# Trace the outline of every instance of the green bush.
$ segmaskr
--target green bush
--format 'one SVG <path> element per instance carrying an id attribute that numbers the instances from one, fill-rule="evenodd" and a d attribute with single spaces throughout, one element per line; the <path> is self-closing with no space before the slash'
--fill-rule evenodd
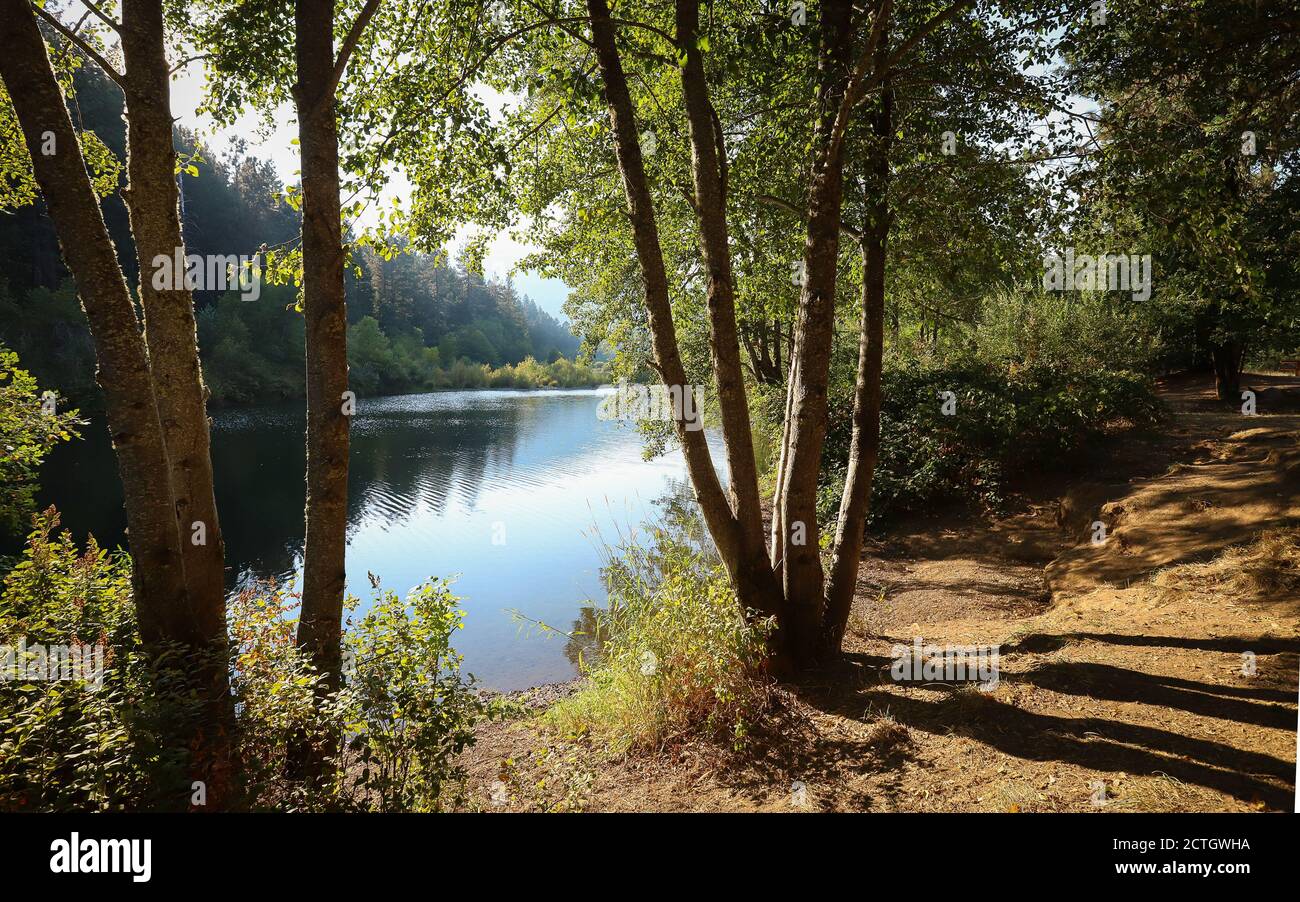
<path id="1" fill-rule="evenodd" d="M 254 585 L 235 595 L 228 604 L 231 686 L 237 717 L 237 741 L 247 808 L 289 810 L 435 810 L 460 776 L 454 759 L 473 739 L 473 723 L 503 708 L 480 697 L 463 677 L 450 638 L 461 622 L 460 608 L 445 583 L 433 581 L 415 589 L 405 600 L 385 591 L 367 614 L 344 632 L 344 686 L 332 696 L 319 693 L 319 678 L 294 642 L 296 598 L 272 586 Z M 189 735 L 177 726 L 199 716 L 198 697 L 186 680 L 188 660 L 174 653 L 144 654 L 131 601 L 130 559 L 121 552 L 104 552 L 91 539 L 82 553 L 66 533 L 56 534 L 58 518 L 52 509 L 39 517 L 21 559 L 6 577 L 0 600 L 0 645 L 99 646 L 104 654 L 100 680 L 0 680 L 0 810 L 78 811 L 183 808 L 189 802 L 188 749 L 171 737 Z M 304 739 L 338 751 L 327 763 L 327 780 L 305 785 L 288 778 L 290 754 Z"/>
<path id="2" fill-rule="evenodd" d="M 19 656 L 6 656 L 0 693 L 0 810 L 84 811 L 148 807 L 177 807 L 187 759 L 186 749 L 167 746 L 165 726 L 195 714 L 188 694 L 166 676 L 165 661 L 151 661 L 142 653 L 131 602 L 130 563 L 124 553 L 103 551 L 91 539 L 83 554 L 65 533 L 55 535 L 59 519 L 52 509 L 38 516 L 21 561 L 6 575 L 0 601 L 0 643 L 9 647 L 43 645 L 101 649 L 103 668 L 99 685 L 79 679 L 51 681 L 29 680 L 12 669 Z"/>
<path id="3" fill-rule="evenodd" d="M 1045 291 L 1035 285 L 995 288 L 981 299 L 978 326 L 970 330 L 969 354 L 974 360 L 1076 371 L 1094 368 L 1148 372 L 1162 359 L 1161 323 L 1151 305 L 1118 302 L 1104 292 L 1065 293 Z"/>
<path id="4" fill-rule="evenodd" d="M 1068 466 L 1109 427 L 1121 421 L 1145 426 L 1159 419 L 1162 410 L 1148 379 L 1132 372 L 963 362 L 951 365 L 914 363 L 904 367 L 892 366 L 884 373 L 880 455 L 875 472 L 869 521 L 877 522 L 899 512 L 917 510 L 938 503 L 961 501 L 995 509 L 1002 504 L 1008 481 L 1019 474 Z M 828 519 L 837 512 L 851 436 L 852 398 L 839 398 L 833 409 L 824 454 L 819 514 Z M 957 408 L 952 416 L 942 414 L 942 392 L 954 393 Z"/>
<path id="5" fill-rule="evenodd" d="M 10 535 L 21 534 L 22 526 L 33 507 L 38 484 L 37 475 L 44 458 L 55 445 L 77 436 L 76 426 L 81 424 L 76 410 L 60 411 L 57 403 L 47 411 L 36 381 L 28 372 L 20 368 L 17 355 L 0 344 L 0 534 Z"/>
<path id="6" fill-rule="evenodd" d="M 430 581 L 411 591 L 404 600 L 391 590 L 383 592 L 368 612 L 344 636 L 346 684 L 336 701 L 336 718 L 347 733 L 339 772 L 342 792 L 356 804 L 382 811 L 432 811 L 444 806 L 443 788 L 462 777 L 455 758 L 474 740 L 473 725 L 478 719 L 499 713 L 500 705 L 486 702 L 471 689 L 472 679 L 461 678 L 462 657 L 451 647 L 451 635 L 462 626 L 463 614 L 445 581 Z"/>
<path id="7" fill-rule="evenodd" d="M 608 591 L 607 606 L 595 610 L 594 660 L 580 660 L 587 683 L 580 691 L 552 706 L 545 716 L 552 726 L 570 736 L 590 735 L 614 754 L 651 750 L 682 736 L 702 732 L 740 745 L 768 703 L 768 684 L 761 667 L 771 622 L 743 617 L 719 559 L 671 528 L 655 528 L 648 547 L 630 540 L 611 552 L 603 574 Z"/>

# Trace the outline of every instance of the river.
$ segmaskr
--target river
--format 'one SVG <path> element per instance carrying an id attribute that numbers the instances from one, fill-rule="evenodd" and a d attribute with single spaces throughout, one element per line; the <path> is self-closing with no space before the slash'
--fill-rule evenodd
<path id="1" fill-rule="evenodd" d="M 362 598 L 361 613 L 372 592 L 367 572 L 402 594 L 429 577 L 456 577 L 453 591 L 464 599 L 465 627 L 454 639 L 465 666 L 486 687 L 505 691 L 572 678 L 576 672 L 563 639 L 529 625 L 531 619 L 570 631 L 585 605 L 603 602 L 600 545 L 656 516 L 656 501 L 681 488 L 686 469 L 679 450 L 644 461 L 642 440 L 631 424 L 598 419 L 598 404 L 609 389 L 442 392 L 361 400 L 352 424 L 347 563 L 349 591 Z M 218 507 L 227 546 L 228 581 L 232 590 L 253 577 L 297 581 L 304 534 L 304 417 L 302 401 L 285 404 L 214 412 L 213 451 Z M 65 525 L 79 539 L 92 532 L 107 547 L 123 543 L 125 521 L 115 463 L 102 419 L 83 428 L 83 439 L 58 447 L 43 468 L 41 503 L 58 505 Z"/>

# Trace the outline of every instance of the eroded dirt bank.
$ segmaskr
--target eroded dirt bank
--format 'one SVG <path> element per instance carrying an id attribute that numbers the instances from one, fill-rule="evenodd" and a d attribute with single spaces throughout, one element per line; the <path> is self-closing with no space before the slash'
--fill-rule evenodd
<path id="1" fill-rule="evenodd" d="M 906 523 L 866 551 L 843 665 L 777 693 L 777 715 L 748 751 L 739 754 L 693 743 L 649 757 L 607 761 L 595 749 L 561 740 L 527 719 L 485 726 L 464 761 L 470 775 L 468 807 L 494 810 L 1236 811 L 1293 808 L 1297 719 L 1297 654 L 1300 650 L 1300 383 L 1276 377 L 1248 377 L 1260 397 L 1259 416 L 1247 417 L 1217 404 L 1203 379 L 1172 380 L 1161 386 L 1174 418 L 1156 435 L 1118 437 L 1080 475 L 1024 486 L 1015 514 L 994 520 L 948 516 Z M 992 688 L 938 680 L 900 683 L 890 677 L 895 648 L 919 638 L 927 644 L 999 646 L 999 680 Z M 1097 521 L 1105 524 L 1105 542 L 1094 542 Z"/>

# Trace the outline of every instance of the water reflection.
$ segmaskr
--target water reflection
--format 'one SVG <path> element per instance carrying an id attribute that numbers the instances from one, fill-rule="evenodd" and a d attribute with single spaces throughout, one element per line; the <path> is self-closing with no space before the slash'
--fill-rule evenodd
<path id="1" fill-rule="evenodd" d="M 368 599 L 367 570 L 380 576 L 385 586 L 404 592 L 428 577 L 460 575 L 454 590 L 466 599 L 466 627 L 457 642 L 467 669 L 493 688 L 509 689 L 569 678 L 575 671 L 563 639 L 538 638 L 508 612 L 557 625 L 583 619 L 582 601 L 604 599 L 596 531 L 611 536 L 654 516 L 653 501 L 685 473 L 679 452 L 644 462 L 639 438 L 632 428 L 595 417 L 602 390 L 451 392 L 362 400 L 352 427 L 347 566 L 350 590 Z M 232 588 L 251 577 L 294 580 L 302 561 L 304 484 L 304 417 L 301 403 L 215 413 L 212 450 Z M 78 539 L 90 532 L 109 546 L 124 541 L 121 490 L 103 421 L 87 426 L 84 440 L 57 449 L 43 472 L 43 504 L 56 504 Z"/>
<path id="2" fill-rule="evenodd" d="M 608 601 L 602 605 L 591 603 L 583 606 L 566 634 L 565 655 L 576 670 L 593 667 L 603 657 L 611 615 L 617 614 L 620 607 L 654 597 L 667 571 L 663 562 L 671 557 L 680 561 L 682 551 L 690 555 L 691 564 L 701 581 L 707 580 L 721 561 L 687 480 L 670 478 L 661 497 L 654 500 L 654 515 L 632 532 L 602 538 L 600 578 Z"/>

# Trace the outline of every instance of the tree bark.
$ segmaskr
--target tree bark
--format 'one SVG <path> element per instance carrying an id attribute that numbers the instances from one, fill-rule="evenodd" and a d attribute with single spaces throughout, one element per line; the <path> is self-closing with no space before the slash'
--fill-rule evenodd
<path id="1" fill-rule="evenodd" d="M 645 171 L 630 94 L 618 50 L 607 0 L 587 0 L 587 7 L 614 138 L 615 151 L 629 207 L 628 212 L 643 283 L 655 366 L 665 386 L 688 384 L 677 341 L 669 297 L 667 277 L 649 185 Z M 748 601 L 742 594 L 751 577 L 746 572 L 741 528 L 718 478 L 702 429 L 689 429 L 682 418 L 674 423 L 698 503 L 715 544 L 741 599 L 761 613 L 775 615 L 780 608 L 776 601 L 757 596 Z"/>
<path id="2" fill-rule="evenodd" d="M 124 493 L 132 568 L 133 596 L 141 639 L 150 654 L 171 651 L 178 645 L 192 653 L 180 657 L 181 666 L 199 677 L 205 720 L 165 724 L 171 740 L 189 745 L 191 778 L 204 781 L 213 808 L 224 805 L 229 796 L 229 734 L 226 720 L 208 721 L 215 712 L 230 712 L 224 657 L 213 652 L 211 627 L 192 603 L 186 588 L 186 568 L 170 482 L 171 469 L 148 356 L 128 289 L 88 176 L 80 148 L 31 6 L 24 0 L 0 0 L 1 75 L 8 90 L 32 159 L 34 173 L 77 288 L 94 340 L 98 365 L 96 377 L 104 392 L 107 418 Z M 179 804 L 190 788 L 159 787 Z M 47 138 L 54 139 L 54 152 L 46 156 Z"/>
<path id="3" fill-rule="evenodd" d="M 808 228 L 803 258 L 805 283 L 801 294 L 789 396 L 790 414 L 786 429 L 792 433 L 780 483 L 781 528 L 784 550 L 782 571 L 784 592 L 789 610 L 789 647 L 797 665 L 806 665 L 816 659 L 824 604 L 824 582 L 816 510 L 818 477 L 827 425 L 827 391 L 835 309 L 836 283 L 843 187 L 843 141 L 837 139 L 835 127 L 851 76 L 852 4 L 847 0 L 825 0 L 821 6 L 820 84 L 818 90 L 818 119 L 813 144 L 815 153 L 808 202 Z"/>
<path id="4" fill-rule="evenodd" d="M 863 260 L 862 309 L 851 443 L 828 580 L 822 630 L 820 656 L 826 660 L 839 653 L 854 598 L 875 466 L 879 455 L 885 283 L 888 235 L 891 218 L 888 202 L 889 172 L 889 150 L 893 136 L 892 95 L 887 78 L 873 123 L 875 142 L 870 168 L 870 190 L 875 193 L 861 247 Z M 887 40 L 883 37 L 877 53 L 887 54 Z"/>
<path id="5" fill-rule="evenodd" d="M 757 323 L 741 329 L 741 338 L 750 361 L 750 367 L 756 382 L 765 385 L 775 385 L 781 383 L 784 375 L 780 362 L 780 339 L 779 326 L 775 323 L 770 326 L 771 335 L 769 337 L 769 323 L 761 320 Z"/>
<path id="6" fill-rule="evenodd" d="M 772 327 L 773 368 L 774 366 L 772 384 L 776 384 L 780 382 L 784 376 L 782 364 L 781 349 L 782 336 L 779 321 L 773 321 Z"/>
<path id="7" fill-rule="evenodd" d="M 789 368 L 786 377 L 786 391 L 781 433 L 782 443 L 777 465 L 776 478 L 771 515 L 769 550 L 772 566 L 779 572 L 783 572 L 786 532 L 782 500 L 785 492 L 788 462 L 792 437 L 791 429 L 797 358 L 797 343 L 792 339 L 790 343 L 791 351 Z"/>
<path id="8" fill-rule="evenodd" d="M 134 594 L 141 636 L 150 645 L 169 640 L 195 645 L 201 638 L 185 592 L 185 571 L 168 482 L 169 465 L 146 352 L 133 305 L 84 164 L 77 138 L 30 4 L 25 0 L 0 0 L 0 36 L 3 40 L 0 69 L 29 149 L 36 178 L 77 288 L 95 343 L 98 366 L 96 377 L 104 392 L 106 411 L 124 491 Z M 41 151 L 48 135 L 53 138 L 55 151 L 48 156 Z"/>
<path id="9" fill-rule="evenodd" d="M 145 338 L 170 469 L 172 503 L 184 561 L 186 585 L 197 631 L 212 652 L 201 675 L 207 687 L 210 728 L 201 754 L 208 760 L 208 803 L 211 808 L 224 807 L 232 781 L 234 710 L 230 694 L 226 646 L 224 546 L 216 510 L 205 390 L 199 361 L 192 294 L 185 285 L 183 273 L 174 272 L 171 286 L 161 289 L 154 287 L 155 259 L 160 256 L 172 261 L 185 254 L 178 204 L 170 97 L 169 65 L 166 58 L 162 7 L 159 0 L 123 0 L 121 34 L 125 71 L 123 82 L 126 104 L 129 185 L 123 192 L 138 257 Z"/>
<path id="10" fill-rule="evenodd" d="M 348 483 L 349 420 L 344 411 L 344 394 L 348 389 L 345 292 L 333 50 L 334 0 L 297 0 L 295 9 L 297 82 L 293 91 L 298 112 L 302 183 L 302 297 L 306 338 L 307 448 L 304 567 L 301 613 L 297 641 L 324 679 L 323 689 L 332 691 L 340 685 L 342 610 L 344 594 Z"/>
<path id="11" fill-rule="evenodd" d="M 700 224 L 700 247 L 708 275 L 707 294 L 713 367 L 728 462 L 731 509 L 738 526 L 741 549 L 737 585 L 743 603 L 761 611 L 781 610 L 780 597 L 765 543 L 751 423 L 740 354 L 735 305 L 735 279 L 727 221 L 725 173 L 726 162 L 720 125 L 708 95 L 702 55 L 699 46 L 699 0 L 678 0 L 676 7 L 676 39 L 686 59 L 680 71 L 691 146 L 696 213 Z"/>

